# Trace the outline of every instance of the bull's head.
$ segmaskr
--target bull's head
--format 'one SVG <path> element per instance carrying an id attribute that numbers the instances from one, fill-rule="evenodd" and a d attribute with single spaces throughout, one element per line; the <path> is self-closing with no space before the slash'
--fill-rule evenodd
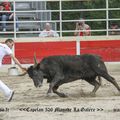
<path id="1" fill-rule="evenodd" d="M 34 54 L 34 65 L 29 67 L 26 72 L 27 74 L 28 72 L 29 77 L 33 80 L 35 87 L 41 87 L 43 82 L 43 73 L 40 69 L 40 64 L 37 63 L 36 57 Z M 24 73 L 23 75 L 25 75 Z"/>
<path id="2" fill-rule="evenodd" d="M 31 79 L 32 77 L 32 79 L 34 83 L 35 87 L 41 87 L 43 82 L 43 73 L 40 69 L 40 64 L 37 63 L 36 55 L 34 53 L 34 65 L 29 67 L 27 71 L 28 74 Z"/>
<path id="3" fill-rule="evenodd" d="M 36 67 L 32 66 L 30 66 L 27 71 L 28 74 L 31 79 L 33 80 L 35 87 L 41 87 L 43 82 L 43 72 L 40 70 L 39 69 L 36 65 Z"/>

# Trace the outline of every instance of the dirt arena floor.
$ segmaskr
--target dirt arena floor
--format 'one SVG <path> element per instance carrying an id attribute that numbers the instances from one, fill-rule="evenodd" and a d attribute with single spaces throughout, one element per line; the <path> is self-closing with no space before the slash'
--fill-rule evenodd
<path id="1" fill-rule="evenodd" d="M 95 97 L 90 96 L 89 92 L 90 93 L 94 87 L 84 81 L 79 80 L 77 81 L 62 85 L 59 89 L 61 91 L 69 95 L 68 96 L 67 98 L 61 98 L 56 95 L 51 96 L 53 97 L 48 97 L 47 98 L 46 93 L 49 87 L 45 79 L 43 86 L 40 88 L 35 88 L 33 84 L 33 81 L 26 75 L 21 77 L 17 76 L 8 76 L 7 72 L 7 68 L 0 70 L 0 79 L 10 87 L 15 90 L 15 94 L 12 101 L 10 102 L 6 102 L 4 97 L 2 93 L 0 93 L 0 120 L 120 120 L 120 95 L 116 88 L 110 83 L 103 79 L 103 84 L 99 89 L 97 92 Z M 115 78 L 119 85 L 120 87 L 120 64 L 108 64 L 109 63 L 106 64 L 110 74 Z"/>

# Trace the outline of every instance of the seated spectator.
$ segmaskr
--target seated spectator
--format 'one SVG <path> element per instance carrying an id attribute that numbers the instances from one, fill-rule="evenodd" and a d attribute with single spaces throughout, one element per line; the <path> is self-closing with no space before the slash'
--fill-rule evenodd
<path id="1" fill-rule="evenodd" d="M 110 27 L 110 29 L 114 29 L 110 31 L 109 34 L 112 35 L 119 35 L 120 33 L 120 31 L 116 30 L 119 29 L 117 24 L 113 23 Z"/>
<path id="2" fill-rule="evenodd" d="M 45 25 L 45 29 L 39 34 L 39 37 L 59 37 L 59 34 L 55 31 L 51 29 L 51 27 L 50 23 L 46 23 Z"/>
<path id="3" fill-rule="evenodd" d="M 0 4 L 0 11 L 3 11 L 4 7 Z M 2 19 L 2 12 L 0 12 L 0 22 Z"/>
<path id="4" fill-rule="evenodd" d="M 76 23 L 76 26 L 74 34 L 76 36 L 90 36 L 91 34 L 91 30 L 90 32 L 91 29 L 89 25 L 85 24 L 85 21 L 82 19 L 80 19 L 80 21 Z"/>
<path id="5" fill-rule="evenodd" d="M 6 30 L 6 21 L 8 21 L 9 19 L 9 21 L 14 19 L 14 14 L 10 12 L 12 9 L 12 6 L 10 2 L 2 2 L 1 4 L 3 7 L 3 11 L 10 11 L 8 12 L 6 12 L 2 13 L 1 21 L 2 20 L 3 21 L 2 26 L 3 31 L 5 32 Z M 16 23 L 16 31 L 19 31 L 19 27 L 17 22 Z M 16 16 L 16 21 L 19 21 L 18 20 L 18 19 Z"/>

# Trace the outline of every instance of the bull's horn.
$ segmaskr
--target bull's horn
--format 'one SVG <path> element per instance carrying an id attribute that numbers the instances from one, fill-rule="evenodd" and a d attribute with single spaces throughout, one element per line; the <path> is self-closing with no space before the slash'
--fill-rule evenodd
<path id="1" fill-rule="evenodd" d="M 23 76 L 27 74 L 27 71 L 24 72 L 24 73 L 17 75 L 19 76 Z"/>
<path id="2" fill-rule="evenodd" d="M 34 65 L 36 66 L 38 63 L 36 57 L 36 53 L 34 53 Z"/>

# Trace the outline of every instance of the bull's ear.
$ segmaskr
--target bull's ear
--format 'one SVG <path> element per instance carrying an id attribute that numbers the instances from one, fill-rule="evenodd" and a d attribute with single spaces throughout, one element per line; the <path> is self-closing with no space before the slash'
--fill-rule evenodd
<path id="1" fill-rule="evenodd" d="M 38 63 L 36 57 L 36 53 L 34 53 L 34 67 L 37 66 Z"/>

